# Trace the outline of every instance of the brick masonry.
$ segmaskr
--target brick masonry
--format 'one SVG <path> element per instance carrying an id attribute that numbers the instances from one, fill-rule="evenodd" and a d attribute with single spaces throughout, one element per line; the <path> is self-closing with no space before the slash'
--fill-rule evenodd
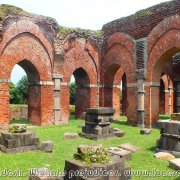
<path id="1" fill-rule="evenodd" d="M 157 121 L 159 117 L 159 113 L 171 113 L 179 108 L 179 100 L 175 97 L 179 97 L 179 84 L 180 78 L 178 61 L 173 60 L 174 55 L 180 51 L 180 0 L 173 0 L 175 1 L 166 2 L 141 11 L 131 16 L 113 21 L 103 26 L 101 37 L 91 36 L 85 36 L 72 32 L 64 37 L 58 36 L 58 24 L 51 18 L 28 14 L 24 15 L 12 14 L 4 19 L 0 24 L 0 96 L 1 100 L 0 107 L 0 127 L 4 128 L 8 127 L 10 118 L 9 103 L 9 81 L 12 70 L 15 64 L 19 64 L 26 72 L 30 83 L 29 91 L 28 112 L 28 117 L 31 123 L 39 125 L 45 125 L 67 123 L 70 115 L 69 107 L 70 85 L 70 80 L 73 73 L 77 86 L 76 105 L 75 118 L 81 118 L 86 108 L 94 108 L 100 106 L 109 106 L 116 109 L 114 118 L 118 118 L 120 110 L 127 116 L 129 125 L 137 125 L 138 119 L 138 102 L 144 103 L 144 119 L 145 125 L 149 127 Z M 145 92 L 144 97 L 144 102 L 138 101 L 138 94 L 137 83 L 140 79 Z M 122 93 L 122 107 L 120 107 L 120 90 Z M 120 85 L 122 80 L 122 90 Z"/>

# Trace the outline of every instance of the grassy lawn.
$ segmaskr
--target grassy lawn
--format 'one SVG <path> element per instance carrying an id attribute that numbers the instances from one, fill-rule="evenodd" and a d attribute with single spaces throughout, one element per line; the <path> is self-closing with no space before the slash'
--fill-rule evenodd
<path id="1" fill-rule="evenodd" d="M 148 170 L 150 173 L 153 169 L 159 171 L 169 171 L 167 170 L 174 171 L 168 167 L 168 161 L 164 160 L 158 160 L 152 157 L 155 150 L 156 140 L 160 138 L 159 129 L 153 129 L 152 134 L 148 135 L 140 135 L 139 128 L 133 127 L 126 125 L 126 118 L 122 117 L 119 121 L 114 121 L 113 126 L 121 129 L 126 132 L 125 136 L 121 138 L 112 138 L 105 140 L 96 141 L 90 140 L 84 138 L 70 139 L 63 139 L 64 132 L 75 132 L 80 133 L 81 129 L 77 126 L 85 123 L 81 120 L 74 120 L 72 116 L 69 124 L 61 126 L 43 127 L 38 127 L 28 126 L 28 130 L 34 130 L 41 141 L 49 140 L 53 141 L 55 146 L 53 153 L 49 154 L 41 152 L 28 152 L 8 155 L 0 152 L 0 173 L 5 169 L 15 170 L 19 169 L 24 173 L 28 174 L 30 168 L 37 168 L 46 167 L 52 170 L 56 171 L 64 169 L 64 165 L 65 159 L 72 159 L 73 155 L 76 151 L 78 144 L 102 144 L 106 147 L 118 146 L 123 143 L 130 143 L 135 145 L 141 148 L 141 151 L 132 155 L 132 160 L 128 162 L 132 170 Z M 171 180 L 178 179 L 178 177 L 139 177 L 133 176 L 132 179 L 134 180 L 138 179 L 142 180 L 147 179 L 162 179 Z M 27 177 L 19 178 L 21 177 L 12 178 L 14 177 L 0 177 L 0 179 L 27 179 Z"/>

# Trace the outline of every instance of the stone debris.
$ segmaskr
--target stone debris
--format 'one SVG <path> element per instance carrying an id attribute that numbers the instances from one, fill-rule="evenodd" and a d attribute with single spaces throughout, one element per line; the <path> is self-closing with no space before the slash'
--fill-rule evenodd
<path id="1" fill-rule="evenodd" d="M 140 130 L 140 134 L 151 134 L 152 130 L 153 129 L 144 128 Z"/>
<path id="2" fill-rule="evenodd" d="M 180 158 L 175 158 L 177 159 L 173 159 L 169 161 L 169 166 L 174 169 L 176 170 L 180 170 Z"/>
<path id="3" fill-rule="evenodd" d="M 130 160 L 131 158 L 131 156 L 132 152 L 127 150 L 125 150 L 121 148 L 113 147 L 111 147 L 107 149 L 108 153 L 110 153 L 111 156 L 116 155 L 117 155 L 121 158 L 123 158 L 127 160 Z"/>
<path id="4" fill-rule="evenodd" d="M 50 153 L 54 150 L 53 149 L 54 145 L 52 141 L 45 141 L 41 143 L 40 147 L 41 151 L 42 151 Z"/>
<path id="5" fill-rule="evenodd" d="M 123 137 L 125 134 L 125 132 L 119 129 L 120 130 L 114 131 L 115 136 L 119 137 Z M 116 127 L 116 129 L 117 129 L 117 128 Z"/>
<path id="6" fill-rule="evenodd" d="M 119 149 L 120 148 L 133 152 L 133 153 L 136 152 L 140 151 L 140 148 L 128 143 L 123 144 L 119 145 Z"/>
<path id="7" fill-rule="evenodd" d="M 166 160 L 175 159 L 175 155 L 174 157 L 172 154 L 165 152 L 157 152 L 159 153 L 155 153 L 154 156 L 154 157 L 158 159 L 162 159 Z"/>
<path id="8" fill-rule="evenodd" d="M 171 153 L 176 156 L 180 156 L 180 142 L 179 144 L 180 138 L 180 121 L 176 121 L 172 120 L 172 121 L 164 121 L 159 122 L 159 125 L 161 129 L 160 133 L 161 135 L 159 140 L 157 140 L 156 150 L 159 152 L 164 151 L 170 152 Z"/>
<path id="9" fill-rule="evenodd" d="M 64 138 L 67 139 L 71 139 L 78 138 L 79 137 L 78 133 L 68 132 L 67 131 L 64 135 Z"/>

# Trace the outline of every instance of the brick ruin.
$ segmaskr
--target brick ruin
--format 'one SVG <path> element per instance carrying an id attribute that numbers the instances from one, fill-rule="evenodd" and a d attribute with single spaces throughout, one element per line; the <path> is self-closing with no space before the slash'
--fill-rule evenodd
<path id="1" fill-rule="evenodd" d="M 0 97 L 1 101 L 0 106 L 0 127 L 4 128 L 8 127 L 10 119 L 9 92 L 9 86 L 10 78 L 13 67 L 17 64 L 21 66 L 26 72 L 29 80 L 28 103 L 28 118 L 31 123 L 39 125 L 56 125 L 68 122 L 70 114 L 69 106 L 70 100 L 70 80 L 73 73 L 77 86 L 76 101 L 75 103 L 76 107 L 75 114 L 76 118 L 81 118 L 86 108 L 107 107 L 113 107 L 116 111 L 114 119 L 119 117 L 121 107 L 122 113 L 127 116 L 127 120 L 129 124 L 134 125 L 151 127 L 159 118 L 159 113 L 165 113 L 180 112 L 180 73 L 179 69 L 180 65 L 180 0 L 172 0 L 140 11 L 133 15 L 116 20 L 104 25 L 100 33 L 96 32 L 79 30 L 73 30 L 62 33 L 63 31 L 54 19 L 28 13 L 21 10 L 4 13 L 4 18 L 0 17 Z M 120 106 L 120 99 L 122 99 L 122 106 Z M 122 86 L 122 93 L 119 92 Z"/>

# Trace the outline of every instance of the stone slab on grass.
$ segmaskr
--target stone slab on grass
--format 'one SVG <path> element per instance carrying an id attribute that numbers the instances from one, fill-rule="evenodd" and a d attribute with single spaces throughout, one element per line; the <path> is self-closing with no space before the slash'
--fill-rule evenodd
<path id="1" fill-rule="evenodd" d="M 166 160 L 175 159 L 175 155 L 174 157 L 172 154 L 165 152 L 157 152 L 159 153 L 155 153 L 154 156 L 154 157 L 158 159 L 162 159 Z"/>
<path id="2" fill-rule="evenodd" d="M 117 155 L 121 158 L 124 158 L 126 160 L 130 160 L 131 158 L 131 156 L 132 152 L 127 150 L 121 149 L 123 148 L 112 147 L 107 149 L 108 153 L 110 153 L 110 155 Z"/>
<path id="3" fill-rule="evenodd" d="M 169 166 L 174 169 L 176 170 L 180 170 L 180 158 L 175 158 L 177 159 L 173 159 L 169 161 Z"/>
<path id="4" fill-rule="evenodd" d="M 140 151 L 140 148 L 128 143 L 123 144 L 119 145 L 119 149 L 120 148 L 133 152 L 133 153 L 136 152 Z"/>
<path id="5" fill-rule="evenodd" d="M 119 129 L 118 131 L 114 131 L 114 135 L 118 137 L 123 137 L 125 134 L 125 132 Z"/>
<path id="6" fill-rule="evenodd" d="M 79 137 L 78 133 L 68 132 L 67 131 L 64 135 L 64 138 L 67 139 L 71 139 L 78 138 Z"/>
<path id="7" fill-rule="evenodd" d="M 52 141 L 45 141 L 41 143 L 40 147 L 41 151 L 42 151 L 50 153 L 53 151 L 53 146 L 54 146 Z"/>
<path id="8" fill-rule="evenodd" d="M 153 129 L 144 128 L 140 130 L 140 134 L 151 134 L 152 130 Z"/>

